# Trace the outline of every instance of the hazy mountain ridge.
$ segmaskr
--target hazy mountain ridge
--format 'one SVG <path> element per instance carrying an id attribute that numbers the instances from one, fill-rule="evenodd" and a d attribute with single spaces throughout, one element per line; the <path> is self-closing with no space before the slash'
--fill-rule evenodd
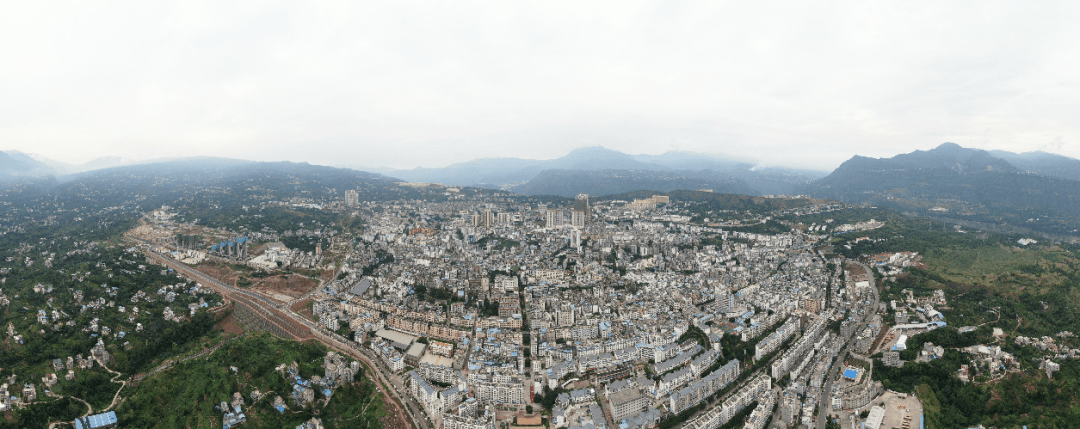
<path id="1" fill-rule="evenodd" d="M 0 151 L 0 180 L 7 180 L 27 178 L 40 178 L 48 176 L 63 176 L 112 167 L 152 162 L 148 161 L 140 162 L 116 156 L 103 156 L 82 164 L 70 164 L 56 161 L 38 154 L 28 153 L 17 151 Z"/>
<path id="2" fill-rule="evenodd" d="M 695 177 L 660 171 L 596 170 L 544 170 L 535 178 L 524 184 L 509 189 L 516 193 L 526 195 L 555 195 L 571 197 L 581 193 L 592 195 L 601 195 L 620 194 L 640 190 L 649 190 L 665 192 L 681 189 L 697 190 L 706 189 L 724 193 L 751 194 L 755 191 L 744 181 L 732 178 L 713 178 Z"/>
<path id="3" fill-rule="evenodd" d="M 439 199 L 444 197 L 441 190 L 416 189 L 397 185 L 400 180 L 376 174 L 332 167 L 290 162 L 260 162 L 225 158 L 199 157 L 107 168 L 58 177 L 52 175 L 10 184 L 0 191 L 4 198 L 10 200 L 28 200 L 52 196 L 64 196 L 73 202 L 93 207 L 103 204 L 115 205 L 135 199 L 145 199 L 159 205 L 184 198 L 193 198 L 203 191 L 211 189 L 217 204 L 231 204 L 249 200 L 250 195 L 270 196 L 277 201 L 287 201 L 291 198 L 327 198 L 331 200 L 342 200 L 346 189 L 357 190 L 362 201 L 380 201 L 419 198 Z"/>
<path id="4" fill-rule="evenodd" d="M 37 161 L 22 153 L 13 151 L 9 152 L 0 151 L 0 181 L 24 178 L 36 178 L 43 177 L 56 174 L 49 166 Z"/>
<path id="5" fill-rule="evenodd" d="M 575 150 L 562 157 L 551 160 L 535 160 L 516 158 L 482 158 L 438 168 L 423 168 L 389 171 L 385 174 L 408 181 L 441 183 L 445 185 L 472 186 L 504 189 L 528 195 L 553 195 L 572 196 L 582 192 L 598 195 L 644 189 L 663 191 L 678 189 L 712 189 L 756 195 L 793 192 L 810 180 L 824 176 L 828 173 L 809 170 L 770 168 L 758 169 L 755 162 L 720 158 L 707 154 L 672 151 L 659 155 L 632 155 L 601 147 L 588 147 Z M 621 180 L 611 180 L 617 176 Z"/>
<path id="6" fill-rule="evenodd" d="M 670 191 L 678 189 L 710 189 L 719 192 L 753 195 L 782 194 L 805 194 L 854 202 L 865 202 L 889 194 L 894 197 L 924 200 L 957 199 L 987 206 L 994 205 L 1073 210 L 1074 189 L 1080 179 L 1080 160 L 1044 152 L 1017 153 L 964 148 L 951 142 L 927 151 L 918 150 L 888 158 L 852 157 L 828 175 L 810 170 L 758 167 L 751 161 L 718 158 L 705 154 L 673 151 L 658 155 L 631 155 L 601 147 L 581 148 L 554 160 L 535 160 L 515 158 L 481 158 L 444 167 L 392 171 L 390 175 L 363 172 L 364 177 L 405 180 L 504 189 L 527 195 L 556 195 L 571 197 L 582 192 L 597 195 L 617 194 L 639 190 Z M 250 161 L 203 157 L 137 162 L 118 157 L 104 157 L 79 165 L 59 163 L 38 155 L 9 151 L 0 153 L 0 180 L 33 180 L 53 176 L 65 183 L 98 171 L 143 165 L 197 165 L 201 163 L 257 163 Z M 288 169 L 293 164 L 259 163 Z"/>
<path id="7" fill-rule="evenodd" d="M 1049 176 L 1073 180 L 1080 180 L 1080 160 L 1056 154 L 1040 151 L 1017 153 L 997 150 L 989 151 L 992 156 L 1005 160 L 1023 171 Z"/>
<path id="8" fill-rule="evenodd" d="M 986 151 L 947 143 L 928 151 L 919 151 L 881 159 L 856 156 L 846 161 L 828 176 L 808 184 L 805 192 L 816 197 L 833 199 L 849 203 L 890 206 L 924 213 L 933 208 L 940 215 L 992 223 L 1020 225 L 1058 234 L 1075 234 L 1080 208 L 1080 181 L 1029 172 L 1030 170 L 1047 171 L 1045 165 L 1036 160 L 1020 168 Z"/>
<path id="9" fill-rule="evenodd" d="M 477 186 L 498 187 L 511 184 L 518 184 L 531 180 L 545 170 L 584 170 L 639 169 L 650 170 L 663 169 L 661 165 L 642 162 L 624 153 L 600 147 L 589 147 L 575 150 L 560 158 L 549 160 L 539 160 L 516 158 L 481 158 L 437 168 L 418 168 L 407 170 L 394 170 L 386 173 L 390 176 L 400 178 L 407 181 L 439 183 L 456 186 Z"/>

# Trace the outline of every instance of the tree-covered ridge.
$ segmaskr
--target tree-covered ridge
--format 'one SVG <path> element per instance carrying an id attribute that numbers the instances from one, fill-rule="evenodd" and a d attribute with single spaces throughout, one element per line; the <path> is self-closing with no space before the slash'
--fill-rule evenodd
<path id="1" fill-rule="evenodd" d="M 888 389 L 917 394 L 924 405 L 928 428 L 970 427 L 981 424 L 987 427 L 1073 427 L 1080 416 L 1079 359 L 1053 357 L 1062 369 L 1050 379 L 1040 367 L 1043 358 L 1054 353 L 1016 342 L 1019 336 L 1033 338 L 1052 337 L 1060 347 L 1080 348 L 1080 340 L 1062 332 L 1080 332 L 1080 274 L 1080 258 L 1074 245 L 1043 240 L 1025 246 L 1016 242 L 1025 235 L 987 232 L 921 218 L 909 217 L 891 210 L 858 208 L 813 215 L 783 218 L 791 222 L 820 225 L 831 219 L 833 224 L 864 222 L 872 218 L 885 223 L 877 229 L 833 235 L 830 239 L 832 251 L 853 259 L 877 254 L 912 251 L 920 253 L 923 268 L 906 267 L 901 275 L 886 274 L 889 268 L 875 269 L 882 301 L 887 306 L 884 320 L 892 321 L 896 315 L 889 302 L 903 303 L 910 292 L 913 297 L 930 297 L 936 291 L 943 291 L 946 304 L 933 307 L 942 313 L 949 326 L 908 338 L 906 351 L 901 353 L 902 369 L 883 366 L 877 354 L 873 374 Z M 995 346 L 1017 358 L 1016 370 L 994 371 L 964 348 L 978 345 Z M 943 357 L 925 362 L 914 361 L 926 342 L 946 348 Z M 969 369 L 970 382 L 963 382 L 957 374 L 963 365 Z M 998 328 L 1005 336 L 994 338 L 992 329 Z M 970 332 L 959 333 L 961 327 L 974 327 Z"/>
<path id="2" fill-rule="evenodd" d="M 30 406 L 14 410 L 7 421 L 18 427 L 36 427 L 43 409 L 54 410 L 66 420 L 73 418 L 66 410 L 76 407 L 78 416 L 88 411 L 83 401 L 95 410 L 108 408 L 121 384 L 110 380 L 123 380 L 152 368 L 168 357 L 204 347 L 215 341 L 213 330 L 216 320 L 207 310 L 221 304 L 221 296 L 182 279 L 162 267 L 149 264 L 141 254 L 132 252 L 118 243 L 58 239 L 26 243 L 0 251 L 0 289 L 10 304 L 0 307 L 0 377 L 15 382 L 12 393 L 21 397 L 21 386 L 28 383 L 36 384 L 38 400 Z M 101 341 L 109 359 L 89 362 L 90 368 L 83 368 L 80 362 L 93 361 L 92 350 Z M 41 378 L 55 376 L 56 386 L 48 387 Z M 69 396 L 77 399 L 72 405 L 54 396 Z M 107 370 L 99 365 L 107 362 Z M 192 315 L 189 306 L 197 310 Z"/>
<path id="3" fill-rule="evenodd" d="M 953 144 L 946 144 L 931 151 L 918 151 L 888 159 L 855 157 L 843 164 L 828 176 L 807 185 L 806 192 L 818 197 L 834 199 L 853 204 L 872 204 L 965 221 L 1024 228 L 1060 236 L 1078 237 L 1077 224 L 1080 220 L 1076 214 L 1080 206 L 1080 181 L 1024 172 L 982 150 L 962 148 Z"/>

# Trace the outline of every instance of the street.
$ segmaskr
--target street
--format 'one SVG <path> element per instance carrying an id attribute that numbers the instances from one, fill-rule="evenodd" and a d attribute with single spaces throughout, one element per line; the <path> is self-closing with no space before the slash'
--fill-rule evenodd
<path id="1" fill-rule="evenodd" d="M 830 401 L 832 396 L 833 381 L 839 378 L 839 372 L 849 348 L 851 339 L 859 329 L 855 329 L 845 338 L 843 338 L 843 347 L 837 356 L 829 370 L 819 398 L 817 420 L 815 425 L 817 429 L 824 429 L 826 424 L 826 418 L 831 409 Z M 876 287 L 876 281 L 870 268 L 864 264 L 854 261 L 848 261 L 861 267 L 866 271 L 868 280 L 870 284 L 870 290 L 874 297 L 874 304 L 862 316 L 859 322 L 859 326 L 863 326 L 867 322 L 867 318 L 873 313 L 876 312 L 880 303 L 880 295 Z"/>

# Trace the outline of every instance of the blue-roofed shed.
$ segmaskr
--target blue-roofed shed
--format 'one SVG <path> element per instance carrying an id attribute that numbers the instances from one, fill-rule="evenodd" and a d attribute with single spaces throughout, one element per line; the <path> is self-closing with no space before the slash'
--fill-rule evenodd
<path id="1" fill-rule="evenodd" d="M 80 418 L 75 421 L 75 425 L 76 429 L 96 429 L 115 428 L 117 425 L 117 418 L 115 412 L 111 411 L 105 413 L 94 415 L 87 417 Z"/>

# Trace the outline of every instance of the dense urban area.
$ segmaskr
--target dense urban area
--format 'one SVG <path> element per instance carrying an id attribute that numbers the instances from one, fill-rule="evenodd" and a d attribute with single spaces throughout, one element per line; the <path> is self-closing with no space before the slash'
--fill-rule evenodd
<path id="1" fill-rule="evenodd" d="M 783 194 L 755 197 L 699 191 L 641 192 L 611 196 L 527 197 L 499 191 L 363 178 L 337 187 L 296 172 L 236 179 L 224 185 L 122 176 L 94 179 L 119 185 L 97 188 L 91 179 L 44 196 L 26 189 L 6 190 L 0 222 L 0 377 L 0 427 L 238 427 L 472 429 L 546 428 L 599 429 L 836 428 L 904 428 L 986 426 L 1068 427 L 1080 414 L 1076 393 L 1075 293 L 1058 293 L 1076 282 L 1074 246 L 1037 237 L 978 231 L 884 209 Z M 155 186 L 183 191 L 152 192 Z"/>

